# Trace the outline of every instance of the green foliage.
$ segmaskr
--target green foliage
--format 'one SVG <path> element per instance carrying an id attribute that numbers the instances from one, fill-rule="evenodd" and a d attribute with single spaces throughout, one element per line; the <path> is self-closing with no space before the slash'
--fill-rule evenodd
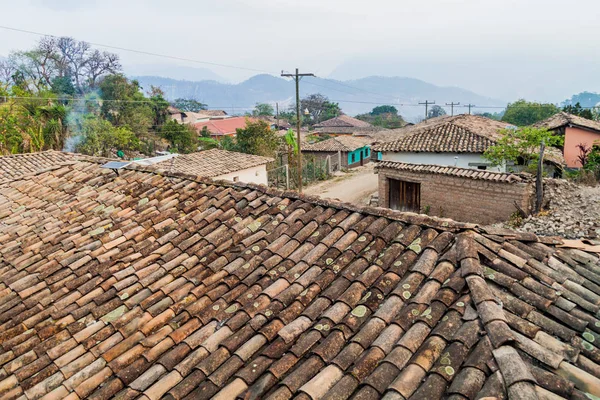
<path id="1" fill-rule="evenodd" d="M 102 117 L 116 126 L 125 126 L 138 135 L 146 134 L 153 124 L 154 116 L 153 103 L 144 97 L 138 82 L 134 80 L 130 82 L 123 74 L 117 74 L 106 77 L 100 84 L 101 96 L 103 100 L 101 110 Z"/>
<path id="2" fill-rule="evenodd" d="M 283 137 L 285 143 L 289 150 L 289 153 L 296 154 L 298 154 L 298 144 L 297 139 L 295 133 L 292 129 L 289 129 Z"/>
<path id="3" fill-rule="evenodd" d="M 396 107 L 389 105 L 381 105 L 383 106 L 378 106 L 374 107 L 370 113 L 371 115 L 375 116 L 385 114 L 391 114 L 398 115 L 398 111 Z"/>
<path id="4" fill-rule="evenodd" d="M 563 107 L 562 111 L 566 112 L 567 113 L 579 116 L 590 120 L 594 118 L 593 114 L 591 109 L 583 108 L 579 102 L 578 102 L 574 105 L 567 105 Z"/>
<path id="5" fill-rule="evenodd" d="M 159 132 L 160 136 L 168 140 L 171 144 L 171 151 L 178 153 L 191 153 L 198 150 L 199 142 L 198 136 L 195 130 L 188 125 L 179 123 L 173 120 L 171 120 L 162 125 Z"/>
<path id="6" fill-rule="evenodd" d="M 499 121 L 503 119 L 502 118 L 504 114 L 504 112 L 492 113 L 488 112 L 485 112 L 481 113 L 475 113 L 475 115 L 477 115 L 491 119 Z"/>
<path id="7" fill-rule="evenodd" d="M 24 139 L 21 133 L 20 126 L 20 122 L 18 115 L 13 112 L 9 106 L 0 106 L 0 155 L 7 154 L 12 154 L 22 152 Z"/>
<path id="8" fill-rule="evenodd" d="M 89 117 L 84 120 L 82 126 L 81 140 L 76 147 L 76 151 L 81 153 L 95 156 L 110 157 L 119 150 L 126 152 L 138 151 L 140 148 L 140 141 L 132 131 L 125 127 L 115 127 L 108 121 L 94 117 Z"/>
<path id="9" fill-rule="evenodd" d="M 252 115 L 255 116 L 273 116 L 274 114 L 274 110 L 273 106 L 267 103 L 256 103 L 254 110 L 252 111 Z"/>
<path id="10" fill-rule="evenodd" d="M 237 129 L 236 140 L 236 148 L 239 152 L 264 156 L 273 157 L 277 148 L 278 148 L 280 141 L 275 133 L 265 121 L 260 120 L 255 122 L 247 121 L 245 129 Z"/>
<path id="11" fill-rule="evenodd" d="M 333 118 L 342 114 L 341 109 L 338 103 L 333 103 L 325 96 L 317 93 L 309 95 L 302 99 L 300 103 L 302 116 L 301 117 L 302 125 L 313 125 L 329 119 Z M 296 122 L 296 104 L 290 106 L 290 114 L 293 116 L 290 118 L 284 117 L 294 123 Z M 308 109 L 309 113 L 309 118 L 306 118 L 303 113 Z M 281 115 L 284 116 L 283 112 Z"/>
<path id="12" fill-rule="evenodd" d="M 562 104 L 565 106 L 572 105 L 579 103 L 583 107 L 593 107 L 600 104 L 600 93 L 597 93 L 584 91 L 578 94 L 573 95 L 570 99 L 565 100 Z"/>
<path id="13" fill-rule="evenodd" d="M 193 99 L 188 99 L 178 98 L 171 103 L 172 106 L 184 112 L 198 112 L 202 110 L 206 110 L 208 105 Z"/>
<path id="14" fill-rule="evenodd" d="M 224 150 L 233 151 L 238 151 L 237 146 L 235 141 L 232 137 L 228 136 L 225 136 L 218 141 L 218 147 Z"/>
<path id="15" fill-rule="evenodd" d="M 584 170 L 594 175 L 596 180 L 600 180 L 600 143 L 598 143 L 593 146 L 591 150 L 587 155 L 587 159 L 583 169 Z"/>
<path id="16" fill-rule="evenodd" d="M 539 149 L 543 141 L 547 147 L 554 146 L 561 146 L 565 138 L 555 133 L 555 132 L 544 129 L 528 127 L 519 129 L 509 129 L 501 131 L 502 135 L 496 145 L 492 146 L 484 153 L 484 157 L 494 165 L 502 165 L 507 162 L 512 162 L 518 164 L 521 159 L 523 165 L 527 166 L 538 160 L 539 154 Z"/>
<path id="17" fill-rule="evenodd" d="M 374 126 L 378 126 L 384 128 L 393 129 L 403 127 L 406 123 L 402 117 L 398 114 L 398 110 L 394 106 L 388 105 L 384 105 L 375 107 L 371 112 L 364 114 L 357 115 L 356 118 L 363 121 L 367 122 Z"/>
<path id="18" fill-rule="evenodd" d="M 502 118 L 502 121 L 518 126 L 527 126 L 546 119 L 560 111 L 560 109 L 554 105 L 549 103 L 545 103 L 527 102 L 524 98 L 508 105 Z"/>

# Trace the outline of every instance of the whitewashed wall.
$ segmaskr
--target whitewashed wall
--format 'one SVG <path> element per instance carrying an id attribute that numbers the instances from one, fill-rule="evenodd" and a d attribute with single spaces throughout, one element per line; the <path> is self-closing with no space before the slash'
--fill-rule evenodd
<path id="1" fill-rule="evenodd" d="M 465 168 L 477 168 L 477 166 L 469 165 L 470 163 L 481 164 L 483 163 L 488 165 L 487 170 L 505 172 L 504 167 L 492 167 L 486 159 L 479 153 L 438 153 L 422 152 L 418 153 L 400 152 L 384 152 L 382 155 L 382 160 L 387 161 L 394 161 L 417 164 L 425 164 L 449 166 L 455 166 Z"/>
<path id="2" fill-rule="evenodd" d="M 253 183 L 267 185 L 268 183 L 266 164 L 222 175 L 212 178 L 218 180 L 225 180 L 234 181 L 234 177 L 238 177 L 238 182 Z"/>

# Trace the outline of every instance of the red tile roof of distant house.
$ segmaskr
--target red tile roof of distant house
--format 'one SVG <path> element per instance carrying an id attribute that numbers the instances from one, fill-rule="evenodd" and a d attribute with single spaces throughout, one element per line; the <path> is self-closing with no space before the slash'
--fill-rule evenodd
<path id="1" fill-rule="evenodd" d="M 241 129 L 245 127 L 248 121 L 252 122 L 256 121 L 254 119 L 245 117 L 234 117 L 230 118 L 215 120 L 210 120 L 194 124 L 194 126 L 199 132 L 206 126 L 210 133 L 215 136 L 221 136 L 236 135 L 236 129 Z"/>

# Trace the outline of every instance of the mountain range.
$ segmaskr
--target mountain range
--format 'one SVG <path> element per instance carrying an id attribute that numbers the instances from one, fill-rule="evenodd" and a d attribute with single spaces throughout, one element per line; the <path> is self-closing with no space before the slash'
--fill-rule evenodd
<path id="1" fill-rule="evenodd" d="M 505 102 L 480 95 L 458 87 L 448 87 L 438 86 L 418 79 L 399 77 L 371 76 L 359 79 L 342 81 L 312 77 L 305 77 L 300 82 L 300 97 L 315 93 L 319 93 L 328 97 L 330 101 L 337 102 L 346 114 L 354 115 L 370 111 L 375 106 L 385 104 L 395 105 L 402 116 L 409 120 L 415 120 L 424 115 L 424 106 L 415 106 L 418 102 L 433 101 L 450 111 L 450 107 L 446 107 L 445 103 L 458 102 L 462 105 L 473 104 L 481 106 L 504 106 Z M 280 110 L 286 109 L 295 102 L 295 89 L 293 81 L 262 73 L 240 83 L 232 84 L 209 80 L 192 81 L 145 75 L 131 77 L 138 80 L 144 89 L 148 89 L 151 85 L 161 87 L 170 101 L 180 97 L 194 99 L 206 104 L 211 108 L 223 109 L 231 113 L 237 114 L 250 111 L 256 103 L 279 103 Z M 464 107 L 458 106 L 454 113 L 466 112 Z M 479 111 L 494 111 L 481 108 Z"/>

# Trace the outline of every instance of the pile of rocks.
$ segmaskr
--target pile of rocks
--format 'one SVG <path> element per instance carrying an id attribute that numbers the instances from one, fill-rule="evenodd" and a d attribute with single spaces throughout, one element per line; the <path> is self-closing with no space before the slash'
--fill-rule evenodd
<path id="1" fill-rule="evenodd" d="M 571 239 L 582 238 L 600 238 L 600 186 L 594 187 L 579 185 L 569 181 L 560 179 L 548 179 L 544 181 L 546 210 L 539 215 L 526 218 L 519 230 L 533 232 L 539 235 L 556 235 Z"/>

